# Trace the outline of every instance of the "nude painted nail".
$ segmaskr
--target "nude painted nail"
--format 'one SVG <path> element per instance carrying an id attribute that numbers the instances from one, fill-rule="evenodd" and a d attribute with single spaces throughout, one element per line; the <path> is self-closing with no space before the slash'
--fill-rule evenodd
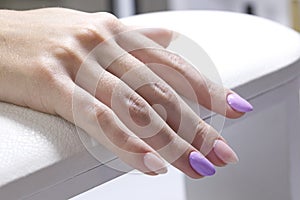
<path id="1" fill-rule="evenodd" d="M 230 106 L 235 110 L 239 112 L 249 112 L 253 110 L 253 106 L 247 101 L 238 95 L 234 93 L 227 95 L 227 101 Z"/>
<path id="2" fill-rule="evenodd" d="M 194 151 L 190 153 L 189 157 L 189 161 L 192 168 L 199 174 L 203 176 L 210 176 L 214 175 L 216 171 L 213 164 L 205 157 L 200 153 L 195 151 Z"/>
<path id="3" fill-rule="evenodd" d="M 157 156 L 155 154 L 148 152 L 150 153 L 146 153 L 144 157 L 144 163 L 147 168 L 153 172 L 157 173 L 158 174 L 163 174 L 167 173 L 168 170 L 167 169 L 165 166 L 165 162 Z"/>
<path id="4" fill-rule="evenodd" d="M 221 140 L 216 140 L 214 144 L 213 149 L 217 156 L 224 162 L 228 164 L 234 164 L 238 162 L 239 160 L 237 155 L 226 143 Z"/>

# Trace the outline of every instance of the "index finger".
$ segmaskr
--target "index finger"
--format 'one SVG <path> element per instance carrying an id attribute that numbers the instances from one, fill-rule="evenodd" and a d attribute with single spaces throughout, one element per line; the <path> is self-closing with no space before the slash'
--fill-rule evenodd
<path id="1" fill-rule="evenodd" d="M 124 40 L 124 38 L 118 40 L 119 45 L 124 49 L 129 52 L 143 63 L 151 63 L 148 67 L 165 81 L 180 94 L 185 97 L 200 104 L 206 108 L 230 118 L 236 118 L 241 117 L 244 113 L 252 111 L 253 107 L 247 101 L 231 90 L 219 84 L 217 84 L 209 79 L 198 70 L 194 66 L 179 55 L 158 47 L 158 46 L 155 42 L 151 41 L 159 39 L 153 36 L 150 40 L 142 35 L 134 37 L 129 37 Z M 161 36 L 165 36 L 165 40 L 170 41 L 170 36 L 175 34 L 161 34 Z M 186 85 L 182 83 L 187 81 L 194 90 L 187 89 Z M 170 67 L 169 69 L 160 67 L 162 65 Z M 134 44 L 134 46 L 130 46 L 127 44 Z M 196 100 L 194 97 L 196 93 Z M 163 40 L 161 37 L 159 40 Z M 154 63 L 160 63 L 158 65 Z"/>

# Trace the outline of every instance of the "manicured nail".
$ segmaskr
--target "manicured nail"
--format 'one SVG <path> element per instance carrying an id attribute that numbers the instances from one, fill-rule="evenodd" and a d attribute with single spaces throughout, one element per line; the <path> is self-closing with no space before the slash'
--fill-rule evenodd
<path id="1" fill-rule="evenodd" d="M 146 153 L 144 157 L 144 163 L 147 168 L 153 172 L 157 173 L 158 174 L 163 174 L 167 173 L 167 168 L 165 166 L 165 162 L 157 156 L 155 154 L 148 152 L 150 153 Z"/>
<path id="2" fill-rule="evenodd" d="M 234 93 L 227 95 L 227 101 L 230 106 L 235 110 L 239 112 L 249 112 L 253 110 L 253 106 L 247 101 L 238 95 Z"/>
<path id="3" fill-rule="evenodd" d="M 206 158 L 200 153 L 194 151 L 190 153 L 189 157 L 189 161 L 192 168 L 199 174 L 203 176 L 210 176 L 214 175 L 216 171 L 213 164 Z"/>
<path id="4" fill-rule="evenodd" d="M 234 164 L 238 162 L 239 161 L 238 157 L 234 151 L 224 142 L 221 140 L 216 140 L 213 146 L 214 151 L 219 158 L 224 162 L 228 164 Z"/>

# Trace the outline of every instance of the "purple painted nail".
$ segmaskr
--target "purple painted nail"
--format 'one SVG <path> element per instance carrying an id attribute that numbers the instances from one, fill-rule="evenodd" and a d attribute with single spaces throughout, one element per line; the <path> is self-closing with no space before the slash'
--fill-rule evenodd
<path id="1" fill-rule="evenodd" d="M 195 152 L 191 152 L 189 156 L 189 161 L 192 168 L 199 174 L 203 176 L 210 176 L 214 175 L 216 171 L 212 163 L 200 153 L 198 152 L 193 151 Z"/>
<path id="2" fill-rule="evenodd" d="M 249 112 L 253 110 L 253 106 L 247 101 L 238 95 L 234 93 L 227 95 L 227 101 L 230 106 L 235 110 L 239 112 Z"/>

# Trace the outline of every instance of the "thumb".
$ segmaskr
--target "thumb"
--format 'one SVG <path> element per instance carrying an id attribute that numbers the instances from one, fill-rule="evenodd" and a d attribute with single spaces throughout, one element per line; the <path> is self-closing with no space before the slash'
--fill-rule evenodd
<path id="1" fill-rule="evenodd" d="M 171 42 L 177 38 L 179 34 L 171 30 L 163 28 L 156 28 L 137 26 L 129 26 L 129 30 L 134 30 L 142 34 L 155 42 L 165 48 L 167 48 Z"/>

